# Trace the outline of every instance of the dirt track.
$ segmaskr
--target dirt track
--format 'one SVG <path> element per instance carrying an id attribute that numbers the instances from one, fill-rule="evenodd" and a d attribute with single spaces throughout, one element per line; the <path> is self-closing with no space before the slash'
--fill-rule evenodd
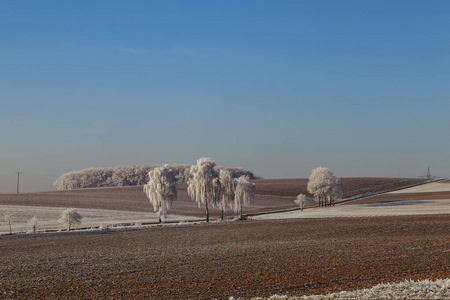
<path id="1" fill-rule="evenodd" d="M 229 296 L 268 296 L 274 293 L 296 295 L 323 293 L 367 287 L 383 282 L 395 282 L 407 279 L 433 279 L 450 277 L 450 243 L 449 239 L 450 215 L 436 216 L 361 218 L 313 220 L 265 221 L 249 221 L 209 224 L 172 228 L 160 228 L 130 231 L 73 233 L 33 236 L 4 236 L 0 238 L 0 295 L 16 299 L 40 298 L 145 299 L 209 299 L 214 298 L 225 299 Z"/>

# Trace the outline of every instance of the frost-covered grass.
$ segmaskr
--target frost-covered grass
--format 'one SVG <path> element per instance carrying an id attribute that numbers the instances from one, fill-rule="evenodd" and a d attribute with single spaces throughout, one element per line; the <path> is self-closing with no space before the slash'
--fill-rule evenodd
<path id="1" fill-rule="evenodd" d="M 431 183 L 430 183 L 413 187 L 390 192 L 387 194 L 411 193 L 416 193 L 437 192 L 445 192 L 450 191 L 450 183 L 444 182 L 433 182 Z"/>
<path id="2" fill-rule="evenodd" d="M 294 211 L 279 213 L 260 215 L 250 217 L 253 219 L 280 219 L 303 218 L 323 218 L 346 217 L 361 217 L 384 216 L 414 215 L 435 214 L 443 214 L 450 213 L 450 200 L 415 200 L 413 201 L 397 201 L 374 203 L 347 205 L 337 205 L 332 207 L 322 208 L 312 208 L 301 211 Z"/>
<path id="3" fill-rule="evenodd" d="M 260 300 L 264 299 L 271 300 L 300 300 L 339 299 L 450 299 L 450 279 L 443 279 L 441 280 L 436 280 L 412 281 L 408 280 L 400 283 L 392 284 L 380 284 L 368 289 L 358 290 L 350 292 L 345 291 L 337 293 L 333 293 L 325 295 L 314 295 L 297 297 L 293 297 L 278 295 L 274 295 L 268 298 L 252 298 L 252 300 Z M 236 298 L 232 297 L 228 300 L 233 300 Z"/>
<path id="4" fill-rule="evenodd" d="M 0 205 L 0 217 L 8 213 L 11 217 L 12 233 L 22 233 L 30 231 L 29 221 L 36 216 L 36 231 L 40 232 L 52 230 L 66 229 L 59 221 L 61 214 L 67 208 L 49 207 L 17 206 L 10 205 Z M 80 228 L 93 228 L 91 229 L 114 227 L 118 224 L 129 224 L 129 226 L 139 226 L 144 223 L 158 222 L 158 217 L 155 213 L 123 211 L 92 209 L 76 209 L 78 213 L 82 216 L 82 223 L 72 229 Z M 169 215 L 165 221 L 186 221 L 198 218 L 174 215 Z M 9 223 L 0 218 L 0 234 L 5 234 L 9 233 Z"/>

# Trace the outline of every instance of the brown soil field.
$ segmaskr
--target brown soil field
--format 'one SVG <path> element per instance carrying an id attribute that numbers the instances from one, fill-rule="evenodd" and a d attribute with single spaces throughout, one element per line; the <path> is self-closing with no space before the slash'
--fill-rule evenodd
<path id="1" fill-rule="evenodd" d="M 143 192 L 142 186 L 127 187 L 92 188 L 84 189 L 12 194 L 0 194 L 0 205 L 20 205 L 35 206 L 68 207 L 94 209 L 104 209 L 147 212 L 152 212 L 152 207 Z M 293 208 L 297 207 L 293 201 L 299 193 L 308 194 L 306 190 L 307 179 L 266 179 L 262 180 L 254 180 L 256 187 L 256 193 L 254 205 L 244 208 L 244 213 L 251 213 L 271 211 Z M 346 192 L 345 197 L 370 192 L 379 192 L 425 182 L 425 179 L 397 178 L 343 178 L 342 181 Z M 170 214 L 204 217 L 204 208 L 191 201 L 186 192 L 187 185 L 183 183 L 178 185 L 178 200 L 174 202 Z M 211 218 L 219 218 L 221 214 L 218 209 L 211 208 Z M 227 211 L 225 215 L 230 216 L 235 214 L 231 211 Z"/>
<path id="2" fill-rule="evenodd" d="M 248 221 L 214 223 L 197 225 L 127 230 L 8 236 L 0 236 L 0 298 L 5 299 L 211 299 L 226 299 L 230 296 L 240 297 L 267 296 L 274 294 L 300 295 L 319 294 L 365 288 L 381 283 L 409 280 L 450 278 L 450 242 L 449 238 L 450 215 L 429 216 L 417 216 L 307 220 Z"/>
<path id="3" fill-rule="evenodd" d="M 416 178 L 384 178 L 362 177 L 360 178 L 340 178 L 344 188 L 344 198 L 367 193 L 377 193 L 389 191 L 412 185 L 424 183 L 428 181 L 428 179 Z M 307 190 L 308 179 L 261 179 L 252 181 L 256 184 L 256 190 L 258 194 L 265 195 L 271 195 L 295 197 L 301 193 L 311 197 Z"/>

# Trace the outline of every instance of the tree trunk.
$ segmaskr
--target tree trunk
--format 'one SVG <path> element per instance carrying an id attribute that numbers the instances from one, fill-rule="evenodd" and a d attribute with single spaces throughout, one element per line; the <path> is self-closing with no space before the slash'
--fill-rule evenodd
<path id="1" fill-rule="evenodd" d="M 243 219 L 242 210 L 242 204 L 240 207 L 240 219 L 242 220 Z"/>
<path id="2" fill-rule="evenodd" d="M 162 223 L 162 220 L 160 215 L 159 218 L 159 223 Z"/>
<path id="3" fill-rule="evenodd" d="M 224 219 L 224 210 L 222 207 L 221 214 L 221 218 L 223 222 Z"/>
<path id="4" fill-rule="evenodd" d="M 12 231 L 11 222 L 9 221 L 10 235 L 12 235 Z"/>

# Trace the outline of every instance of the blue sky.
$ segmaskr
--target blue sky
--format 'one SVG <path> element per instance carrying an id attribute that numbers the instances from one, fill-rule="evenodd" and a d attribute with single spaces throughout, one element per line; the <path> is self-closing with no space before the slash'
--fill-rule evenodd
<path id="1" fill-rule="evenodd" d="M 193 163 L 201 156 L 212 157 L 219 165 L 244 167 L 265 178 L 285 178 L 308 177 L 313 167 L 327 166 L 339 177 L 366 176 L 413 177 L 425 174 L 428 165 L 436 176 L 450 177 L 449 140 L 450 90 L 450 1 L 115 1 L 45 1 L 3 1 L 0 5 L 0 192 L 15 192 L 17 171 L 22 171 L 21 188 L 28 191 L 53 189 L 52 182 L 62 173 L 85 168 L 168 163 Z"/>

